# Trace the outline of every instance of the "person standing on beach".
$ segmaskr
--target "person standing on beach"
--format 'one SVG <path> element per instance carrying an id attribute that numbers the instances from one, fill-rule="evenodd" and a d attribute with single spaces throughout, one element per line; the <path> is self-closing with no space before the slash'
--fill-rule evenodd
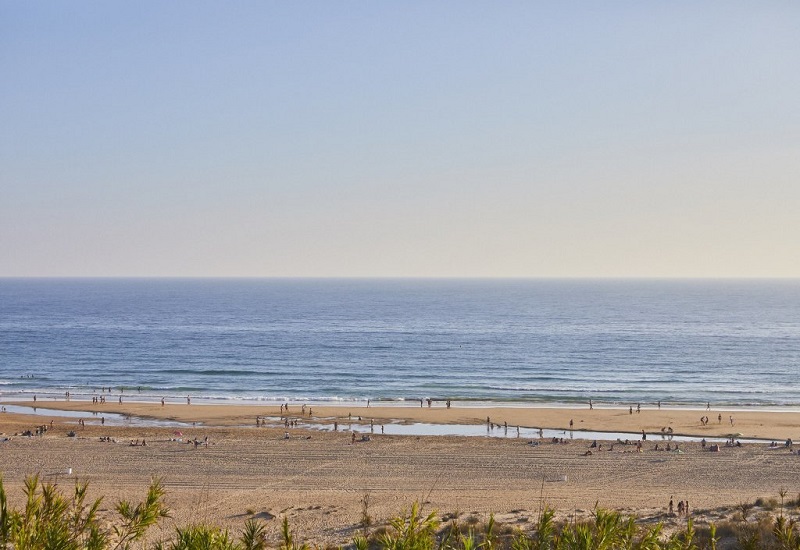
<path id="1" fill-rule="evenodd" d="M 591 398 L 589 401 L 589 409 L 592 410 L 593 410 L 593 403 Z"/>
<path id="2" fill-rule="evenodd" d="M 668 507 L 668 511 L 669 515 L 673 515 L 674 511 L 674 505 L 673 498 L 671 495 Z"/>
<path id="3" fill-rule="evenodd" d="M 188 394 L 186 399 L 187 401 L 187 405 L 190 405 L 191 403 L 191 398 Z"/>

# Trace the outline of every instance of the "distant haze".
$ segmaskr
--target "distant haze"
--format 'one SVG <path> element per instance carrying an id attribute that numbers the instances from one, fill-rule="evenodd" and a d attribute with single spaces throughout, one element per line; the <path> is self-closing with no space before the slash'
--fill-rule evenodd
<path id="1" fill-rule="evenodd" d="M 800 2 L 236 2 L 59 2 L 0 2 L 0 276 L 709 277 L 800 277 Z"/>

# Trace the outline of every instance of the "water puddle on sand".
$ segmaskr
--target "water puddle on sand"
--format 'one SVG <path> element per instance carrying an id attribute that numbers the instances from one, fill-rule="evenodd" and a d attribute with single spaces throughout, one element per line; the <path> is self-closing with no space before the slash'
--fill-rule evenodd
<path id="1" fill-rule="evenodd" d="M 3 405 L 6 412 L 10 413 L 60 418 L 67 418 L 82 419 L 88 424 L 119 426 L 156 427 L 190 427 L 191 423 L 131 416 L 114 413 L 108 413 L 62 410 L 30 406 L 8 405 Z"/>
<path id="2" fill-rule="evenodd" d="M 338 422 L 339 431 L 363 434 L 378 434 L 412 436 L 456 436 L 475 437 L 516 438 L 545 443 L 562 440 L 594 441 L 635 442 L 641 439 L 641 433 L 544 429 L 510 426 L 475 424 L 447 424 L 390 422 L 382 424 L 376 423 L 372 425 L 362 422 Z M 101 424 L 104 417 L 106 425 L 115 426 L 158 427 L 191 427 L 192 423 L 124 415 L 115 413 L 102 414 L 98 412 L 72 411 L 17 405 L 4 405 L 6 412 L 11 413 L 51 417 L 82 419 L 89 424 Z M 691 442 L 700 442 L 704 437 L 673 435 L 662 433 L 648 433 L 646 443 Z M 330 423 L 325 424 L 300 422 L 297 428 L 325 431 L 333 431 L 333 420 L 329 419 Z M 284 426 L 284 420 L 275 416 L 259 417 L 271 427 L 280 428 Z M 705 437 L 707 443 L 725 443 L 727 439 L 723 437 Z M 764 443 L 763 439 L 736 438 L 743 443 Z"/>
<path id="3" fill-rule="evenodd" d="M 382 424 L 376 422 L 372 425 L 362 422 L 338 422 L 339 431 L 353 431 L 359 434 L 377 434 L 415 436 L 451 436 L 517 438 L 533 441 L 551 442 L 555 439 L 567 441 L 573 440 L 588 441 L 628 441 L 634 444 L 641 439 L 641 433 L 607 432 L 580 430 L 561 430 L 520 427 L 518 431 L 516 426 L 504 426 L 495 424 L 494 428 L 488 425 L 474 424 L 444 424 L 391 422 Z M 645 443 L 668 442 L 700 442 L 703 437 L 648 433 Z M 301 421 L 297 428 L 333 431 L 333 424 L 323 424 L 305 423 Z M 280 427 L 284 425 L 280 417 L 260 417 L 270 423 L 270 427 Z M 704 437 L 707 443 L 724 443 L 728 440 L 724 437 Z M 764 443 L 759 439 L 746 439 L 737 437 L 737 441 L 745 443 Z"/>

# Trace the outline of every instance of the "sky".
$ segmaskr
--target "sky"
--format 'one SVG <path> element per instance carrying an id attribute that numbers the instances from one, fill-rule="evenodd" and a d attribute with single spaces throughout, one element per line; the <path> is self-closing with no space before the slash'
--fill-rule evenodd
<path id="1" fill-rule="evenodd" d="M 674 1 L 473 2 L 261 1 L 30 2 L 2 0 L 0 14 L 0 276 L 275 277 L 800 277 L 800 2 Z"/>

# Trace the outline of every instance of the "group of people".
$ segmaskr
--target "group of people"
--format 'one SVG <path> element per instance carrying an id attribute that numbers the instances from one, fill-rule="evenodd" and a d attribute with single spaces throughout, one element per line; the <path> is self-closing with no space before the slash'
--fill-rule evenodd
<path id="1" fill-rule="evenodd" d="M 47 424 L 36 426 L 34 430 L 26 430 L 16 435 L 24 436 L 28 437 L 39 436 L 43 436 L 53 424 L 53 422 L 51 419 L 49 428 Z"/>
<path id="2" fill-rule="evenodd" d="M 677 509 L 677 516 L 689 516 L 689 505 L 688 500 L 682 500 L 678 502 Z M 675 511 L 673 497 L 671 497 L 668 506 L 668 511 L 669 515 L 674 515 Z"/>

